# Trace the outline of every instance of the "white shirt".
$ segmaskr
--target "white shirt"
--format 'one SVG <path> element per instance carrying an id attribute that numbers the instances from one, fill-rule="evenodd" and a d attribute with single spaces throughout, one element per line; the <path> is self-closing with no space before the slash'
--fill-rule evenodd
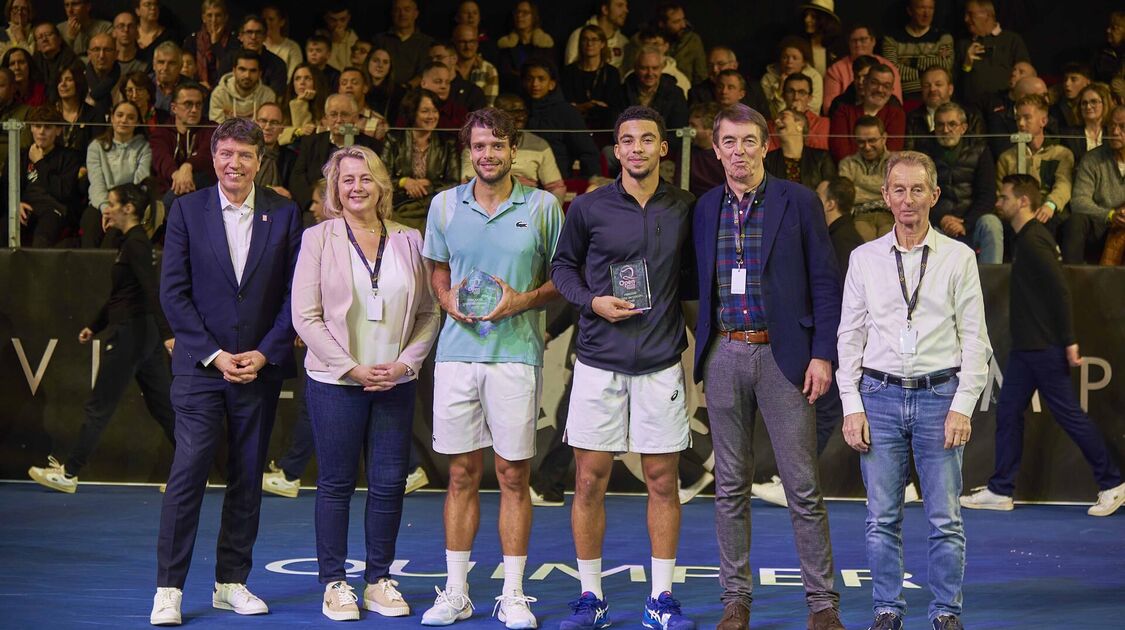
<path id="1" fill-rule="evenodd" d="M 865 411 L 858 389 L 863 367 L 898 376 L 918 376 L 959 366 L 959 385 L 950 409 L 969 417 L 986 384 L 992 348 L 987 334 L 982 292 L 974 252 L 964 245 L 930 227 L 924 240 L 909 251 L 902 249 L 896 238 L 896 230 L 859 247 L 851 255 L 844 290 L 838 341 L 839 366 L 837 377 L 844 415 Z M 912 328 L 917 331 L 917 345 L 915 354 L 905 355 L 901 352 L 900 333 L 907 325 L 907 307 L 901 291 L 894 249 L 901 251 L 908 296 L 918 285 L 923 246 L 929 246 L 928 262 L 912 319 Z"/>
<path id="2" fill-rule="evenodd" d="M 237 282 L 241 284 L 242 278 L 249 252 L 254 215 L 254 201 L 255 189 L 253 183 L 251 189 L 245 201 L 240 206 L 235 206 L 225 195 L 221 186 L 217 186 L 225 233 L 232 264 Z"/>

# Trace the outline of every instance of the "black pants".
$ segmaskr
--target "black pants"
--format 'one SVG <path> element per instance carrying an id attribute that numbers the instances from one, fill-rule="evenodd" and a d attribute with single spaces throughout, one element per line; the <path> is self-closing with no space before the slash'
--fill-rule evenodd
<path id="1" fill-rule="evenodd" d="M 54 247 L 61 239 L 65 224 L 64 217 L 56 208 L 34 208 L 29 215 L 25 233 L 31 235 L 31 248 L 47 248 Z"/>
<path id="2" fill-rule="evenodd" d="M 1105 246 L 1106 237 L 1108 233 L 1108 226 L 1104 218 L 1093 215 L 1080 213 L 1073 213 L 1061 228 L 1061 237 L 1059 244 L 1064 264 L 1083 264 L 1087 261 L 1097 263 Z"/>
<path id="3" fill-rule="evenodd" d="M 125 321 L 115 325 L 105 340 L 100 366 L 94 388 L 85 405 L 85 417 L 78 440 L 65 464 L 68 473 L 77 475 L 84 466 L 117 407 L 130 381 L 135 379 L 140 387 L 146 407 L 153 418 L 160 426 L 170 443 L 175 445 L 174 430 L 174 415 L 169 396 L 171 377 L 165 350 L 153 317 L 146 316 Z"/>
<path id="4" fill-rule="evenodd" d="M 102 216 L 100 210 L 88 205 L 80 217 L 81 247 L 86 248 L 118 249 L 124 237 L 123 233 L 113 227 L 108 230 L 102 230 Z"/>

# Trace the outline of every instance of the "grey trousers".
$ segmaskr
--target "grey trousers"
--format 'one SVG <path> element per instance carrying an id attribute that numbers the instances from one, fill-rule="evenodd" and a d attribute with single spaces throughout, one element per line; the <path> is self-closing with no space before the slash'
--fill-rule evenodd
<path id="1" fill-rule="evenodd" d="M 723 604 L 740 603 L 750 608 L 753 582 L 750 562 L 751 524 L 751 486 L 754 474 L 753 435 L 755 412 L 761 410 L 774 452 L 788 504 L 808 607 L 814 612 L 839 606 L 839 595 L 834 589 L 834 571 L 826 508 L 820 491 L 816 449 L 815 411 L 800 390 L 782 374 L 774 359 L 769 345 L 754 345 L 719 337 L 705 358 L 704 383 L 715 457 L 716 497 L 716 529 L 720 553 L 720 577 Z"/>

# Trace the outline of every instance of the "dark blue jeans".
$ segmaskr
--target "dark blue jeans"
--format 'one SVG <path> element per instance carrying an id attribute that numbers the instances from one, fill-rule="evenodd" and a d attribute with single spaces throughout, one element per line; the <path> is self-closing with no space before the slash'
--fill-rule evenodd
<path id="1" fill-rule="evenodd" d="M 368 584 L 387 576 L 395 554 L 396 540 L 400 525 L 408 464 L 416 382 L 401 384 L 386 392 L 365 392 L 361 387 L 326 384 L 307 378 L 305 392 L 318 462 L 317 493 L 315 507 L 315 529 L 320 582 L 324 584 L 345 579 L 350 501 L 355 490 L 360 456 L 364 456 L 368 487 L 365 515 L 366 566 L 364 577 Z"/>
<path id="2" fill-rule="evenodd" d="M 1024 412 L 1037 388 L 1053 417 L 1076 444 L 1091 467 L 1100 490 L 1110 489 L 1122 483 L 1121 473 L 1110 457 L 1104 438 L 1080 406 L 1071 385 L 1069 368 L 1064 347 L 1059 346 L 1035 351 L 1011 351 L 1005 372 L 996 414 L 995 471 L 987 485 L 992 492 L 1009 497 L 1013 495 L 1022 457 L 1024 426 Z"/>

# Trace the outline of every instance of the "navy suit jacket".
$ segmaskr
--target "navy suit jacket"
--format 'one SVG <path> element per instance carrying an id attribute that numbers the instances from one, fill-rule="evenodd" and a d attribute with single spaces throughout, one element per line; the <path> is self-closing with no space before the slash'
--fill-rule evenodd
<path id="1" fill-rule="evenodd" d="M 765 189 L 762 252 L 763 262 L 762 291 L 772 353 L 783 374 L 799 388 L 803 387 L 804 375 L 811 357 L 837 362 L 836 344 L 842 297 L 842 286 L 821 203 L 809 188 L 769 175 L 768 182 Z M 693 236 L 698 265 L 700 311 L 696 329 L 694 376 L 696 382 L 702 381 L 705 356 L 711 343 L 718 337 L 716 264 L 718 229 L 725 188 L 725 183 L 707 192 L 697 201 L 694 215 Z"/>
<path id="2" fill-rule="evenodd" d="M 176 198 L 167 219 L 160 291 L 161 304 L 175 337 L 172 365 L 173 374 L 220 378 L 221 374 L 213 367 L 204 367 L 201 362 L 220 349 L 235 354 L 257 349 L 267 358 L 267 364 L 259 373 L 259 378 L 282 379 L 296 374 L 293 350 L 295 334 L 291 321 L 290 290 L 301 237 L 299 210 L 293 202 L 264 187 L 255 187 L 254 217 L 249 251 L 241 283 L 237 282 L 229 251 L 216 185 Z"/>

